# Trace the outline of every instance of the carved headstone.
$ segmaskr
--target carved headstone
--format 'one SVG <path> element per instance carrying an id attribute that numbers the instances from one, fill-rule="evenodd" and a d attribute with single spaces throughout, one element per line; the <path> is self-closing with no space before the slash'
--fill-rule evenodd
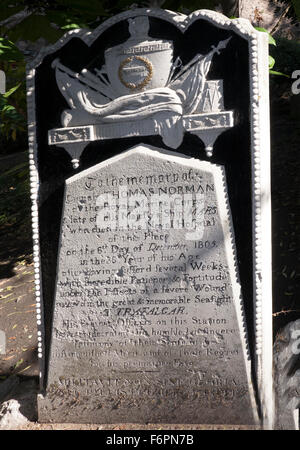
<path id="1" fill-rule="evenodd" d="M 269 429 L 273 423 L 271 294 L 270 239 L 262 239 L 262 229 L 268 234 L 270 226 L 268 111 L 268 35 L 255 31 L 247 20 L 232 20 L 211 11 L 197 11 L 188 17 L 166 11 L 140 9 L 125 12 L 108 20 L 92 32 L 80 30 L 69 32 L 55 45 L 46 49 L 32 65 L 28 75 L 29 132 L 31 172 L 33 233 L 42 393 L 39 398 L 39 419 L 43 421 L 108 422 L 116 421 L 243 424 L 256 427 L 259 413 L 262 426 Z"/>
<path id="2" fill-rule="evenodd" d="M 237 278 L 232 228 L 224 174 L 220 167 L 140 146 L 72 177 L 66 183 L 53 320 L 53 327 L 46 399 L 40 402 L 40 419 L 45 420 L 84 421 L 117 423 L 130 420 L 136 422 L 255 424 L 257 414 L 246 347 L 245 326 L 242 315 L 240 287 Z"/>

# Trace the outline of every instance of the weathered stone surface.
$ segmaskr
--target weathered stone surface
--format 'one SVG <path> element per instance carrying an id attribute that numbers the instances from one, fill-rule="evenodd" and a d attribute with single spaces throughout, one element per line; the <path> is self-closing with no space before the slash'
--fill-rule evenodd
<path id="1" fill-rule="evenodd" d="M 290 323 L 279 332 L 276 338 L 274 346 L 274 377 L 276 412 L 275 428 L 283 430 L 292 430 L 299 429 L 300 388 L 300 374 L 299 365 L 300 343 L 300 319 Z"/>
<path id="2" fill-rule="evenodd" d="M 256 410 L 250 377 L 250 364 L 248 359 L 240 289 L 235 261 L 233 231 L 224 175 L 222 167 L 162 150 L 140 145 L 74 176 L 66 182 L 59 254 L 46 397 L 39 399 L 39 420 L 44 421 L 105 423 L 122 422 L 255 424 Z M 158 203 L 162 202 L 162 216 L 156 216 Z"/>
<path id="3" fill-rule="evenodd" d="M 19 427 L 28 423 L 28 419 L 20 412 L 20 405 L 18 401 L 13 399 L 3 403 L 0 407 L 0 429 L 5 430 L 10 430 L 15 429 Z"/>

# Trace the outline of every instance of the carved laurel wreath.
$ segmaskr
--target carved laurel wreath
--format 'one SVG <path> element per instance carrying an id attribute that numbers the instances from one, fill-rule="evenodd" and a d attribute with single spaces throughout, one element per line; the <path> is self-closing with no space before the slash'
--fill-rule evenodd
<path id="1" fill-rule="evenodd" d="M 153 74 L 153 66 L 152 64 L 147 58 L 139 56 L 133 56 L 127 58 L 123 61 L 122 62 L 119 67 L 118 74 L 119 78 L 123 85 L 132 90 L 138 90 L 142 89 L 149 83 L 152 78 Z M 141 61 L 145 66 L 147 70 L 147 74 L 143 81 L 137 84 L 129 82 L 126 82 L 123 77 L 123 70 L 124 66 L 125 66 L 134 60 L 135 59 Z"/>

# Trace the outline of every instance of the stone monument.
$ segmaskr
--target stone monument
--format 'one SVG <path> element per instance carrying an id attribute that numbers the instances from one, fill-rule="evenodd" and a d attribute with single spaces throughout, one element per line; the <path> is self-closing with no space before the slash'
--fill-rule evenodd
<path id="1" fill-rule="evenodd" d="M 33 229 L 38 324 L 41 392 L 38 399 L 40 421 L 103 423 L 188 423 L 241 425 L 269 428 L 273 427 L 270 207 L 268 117 L 268 42 L 266 34 L 256 31 L 247 20 L 232 20 L 210 10 L 196 11 L 188 17 L 163 10 L 136 9 L 114 16 L 92 32 L 74 30 L 40 54 L 28 70 L 28 97 Z"/>

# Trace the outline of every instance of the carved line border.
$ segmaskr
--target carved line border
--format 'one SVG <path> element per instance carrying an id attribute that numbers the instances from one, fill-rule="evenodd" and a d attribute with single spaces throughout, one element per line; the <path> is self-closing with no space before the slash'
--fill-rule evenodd
<path id="1" fill-rule="evenodd" d="M 157 18 L 161 18 L 174 24 L 183 31 L 199 18 L 203 18 L 217 26 L 231 30 L 248 40 L 249 46 L 250 78 L 252 163 L 253 175 L 252 182 L 254 194 L 253 199 L 253 213 L 254 261 L 255 277 L 254 281 L 255 317 L 255 347 L 258 360 L 256 370 L 259 381 L 265 388 L 266 382 L 262 378 L 268 379 L 269 384 L 273 384 L 269 374 L 262 374 L 263 368 L 263 359 L 267 357 L 263 349 L 263 344 L 266 338 L 263 334 L 263 323 L 272 318 L 263 316 L 263 300 L 261 282 L 264 273 L 262 249 L 262 231 L 261 227 L 262 211 L 261 160 L 260 126 L 262 122 L 260 115 L 260 96 L 258 56 L 258 41 L 268 37 L 254 29 L 248 20 L 239 18 L 232 20 L 217 12 L 209 10 L 198 10 L 187 16 L 160 9 L 139 8 L 121 13 L 109 19 L 92 31 L 81 29 L 71 30 L 53 45 L 44 48 L 28 66 L 27 85 L 29 148 L 31 196 L 32 202 L 33 254 L 35 266 L 35 278 L 37 313 L 38 337 L 39 342 L 38 353 L 39 359 L 42 360 L 44 352 L 42 337 L 44 334 L 43 325 L 41 321 L 42 308 L 41 301 L 41 289 L 40 256 L 38 230 L 38 191 L 39 185 L 37 165 L 35 123 L 36 125 L 35 108 L 35 69 L 43 60 L 45 56 L 58 50 L 74 37 L 80 37 L 88 46 L 101 35 L 106 29 L 122 20 L 142 14 Z M 40 377 L 42 380 L 43 361 L 40 366 L 41 371 Z M 264 301 L 271 302 L 270 298 Z"/>

